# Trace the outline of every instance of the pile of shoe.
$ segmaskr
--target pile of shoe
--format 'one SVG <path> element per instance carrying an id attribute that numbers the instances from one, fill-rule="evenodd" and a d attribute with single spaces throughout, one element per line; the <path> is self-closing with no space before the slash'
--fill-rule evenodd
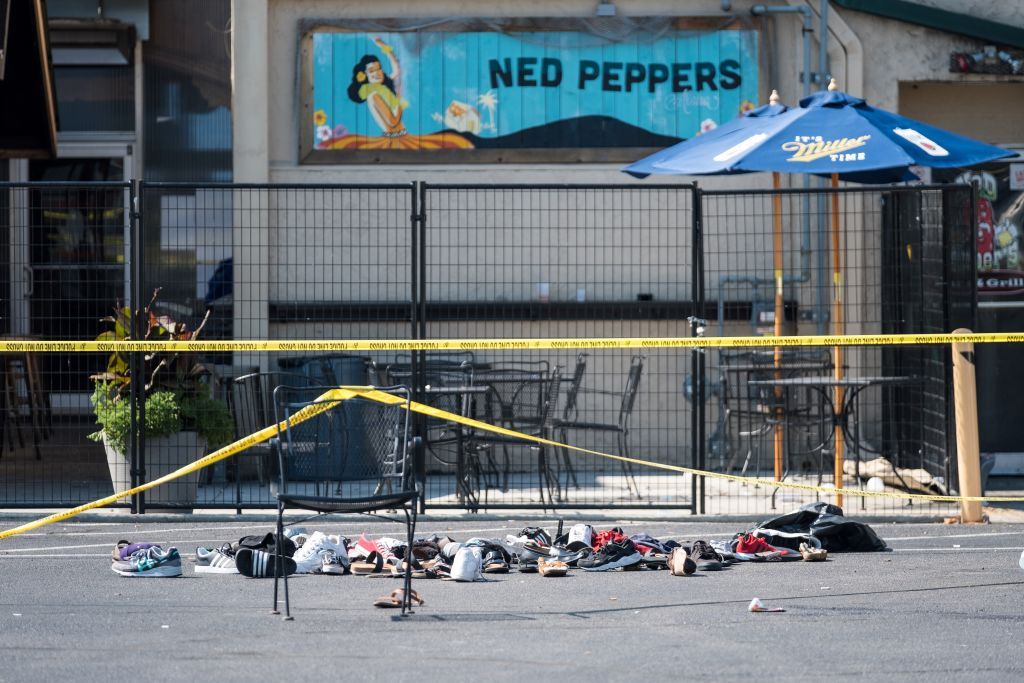
<path id="1" fill-rule="evenodd" d="M 164 550 L 159 544 L 151 543 L 132 543 L 122 539 L 116 543 L 112 553 L 112 571 L 122 576 L 152 578 L 167 577 L 177 577 L 182 575 L 180 556 L 177 549 L 173 547 Z"/>
<path id="2" fill-rule="evenodd" d="M 331 575 L 357 574 L 404 577 L 408 563 L 413 578 L 445 578 L 462 582 L 483 581 L 486 574 L 504 574 L 513 569 L 548 577 L 566 576 L 573 567 L 589 572 L 668 569 L 672 575 L 687 576 L 699 571 L 718 571 L 738 561 L 806 560 L 823 562 L 828 554 L 813 535 L 760 529 L 735 534 L 731 540 L 696 540 L 687 545 L 674 540 L 660 540 L 642 532 L 628 536 L 619 526 L 599 531 L 589 524 L 575 524 L 563 535 L 561 523 L 555 538 L 540 526 L 525 527 L 517 534 L 500 539 L 474 537 L 460 543 L 445 535 L 417 539 L 410 549 L 403 540 L 388 537 L 370 538 L 363 533 L 354 544 L 343 536 L 294 527 L 285 530 L 280 558 L 277 552 L 277 534 L 247 535 L 234 542 L 226 542 L 217 547 L 196 547 L 195 573 L 238 574 L 254 579 L 299 573 Z M 112 553 L 112 571 L 125 576 L 180 577 L 182 560 L 176 548 L 163 549 L 159 544 L 118 541 Z"/>

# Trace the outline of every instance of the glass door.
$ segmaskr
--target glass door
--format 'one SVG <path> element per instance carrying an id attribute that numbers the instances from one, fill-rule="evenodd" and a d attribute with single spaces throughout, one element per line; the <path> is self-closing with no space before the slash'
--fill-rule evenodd
<path id="1" fill-rule="evenodd" d="M 61 186 L 35 186 L 28 191 L 23 253 L 28 261 L 20 273 L 28 306 L 23 308 L 28 318 L 14 321 L 16 332 L 48 340 L 91 340 L 100 332 L 100 319 L 111 314 L 115 305 L 126 305 L 126 248 L 128 233 L 128 194 L 125 189 L 89 186 L 84 183 L 103 181 L 124 181 L 128 156 L 104 156 L 35 161 L 29 162 L 29 181 L 73 183 Z M 82 399 L 91 389 L 90 375 L 103 369 L 105 359 L 95 354 L 41 354 L 40 363 L 52 397 L 82 394 L 73 403 L 82 404 Z"/>

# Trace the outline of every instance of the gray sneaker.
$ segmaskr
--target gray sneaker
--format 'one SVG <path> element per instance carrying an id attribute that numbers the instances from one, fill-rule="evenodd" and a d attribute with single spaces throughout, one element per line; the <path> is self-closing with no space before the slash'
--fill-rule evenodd
<path id="1" fill-rule="evenodd" d="M 234 574 L 239 573 L 236 564 L 233 550 L 229 544 L 225 544 L 216 550 L 198 546 L 196 550 L 196 562 L 195 573 L 203 573 Z"/>
<path id="2" fill-rule="evenodd" d="M 113 563 L 111 569 L 119 575 L 133 577 L 176 577 L 182 575 L 180 556 L 176 548 L 170 548 L 165 551 L 156 546 L 135 551 L 127 560 Z"/>

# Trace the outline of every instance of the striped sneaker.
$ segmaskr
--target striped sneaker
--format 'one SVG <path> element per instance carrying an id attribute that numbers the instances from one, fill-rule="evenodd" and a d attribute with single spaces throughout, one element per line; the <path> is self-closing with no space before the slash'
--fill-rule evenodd
<path id="1" fill-rule="evenodd" d="M 275 577 L 277 564 L 277 556 L 262 550 L 256 550 L 248 548 L 240 548 L 235 555 L 235 563 L 240 574 L 252 578 L 258 578 Z M 283 575 L 290 575 L 296 572 L 296 563 L 292 558 L 283 557 Z"/>
<path id="2" fill-rule="evenodd" d="M 330 549 L 326 549 L 320 552 L 321 566 L 312 573 L 342 575 L 347 572 L 350 562 L 347 555 L 341 555 Z"/>
<path id="3" fill-rule="evenodd" d="M 230 544 L 224 544 L 221 548 L 213 549 L 202 547 L 196 548 L 196 560 L 195 573 L 204 573 L 233 574 L 239 573 Z"/>
<path id="4" fill-rule="evenodd" d="M 156 546 L 137 550 L 127 560 L 113 563 L 111 569 L 119 575 L 133 577 L 176 577 L 182 575 L 180 556 L 176 548 L 170 548 L 165 551 Z"/>

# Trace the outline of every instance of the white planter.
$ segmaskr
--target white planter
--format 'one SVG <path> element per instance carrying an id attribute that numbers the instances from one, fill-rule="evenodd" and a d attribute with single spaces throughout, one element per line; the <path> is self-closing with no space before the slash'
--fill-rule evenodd
<path id="1" fill-rule="evenodd" d="M 152 481 L 196 460 L 205 454 L 207 443 L 196 432 L 186 431 L 163 437 L 150 437 L 145 440 L 146 468 L 144 481 Z M 183 504 L 192 505 L 196 502 L 199 475 L 197 471 L 161 485 L 145 492 L 146 507 L 172 504 Z M 130 456 L 117 451 L 104 439 L 104 446 L 114 492 L 125 490 L 131 487 Z M 125 497 L 117 502 L 128 502 L 131 498 Z"/>

